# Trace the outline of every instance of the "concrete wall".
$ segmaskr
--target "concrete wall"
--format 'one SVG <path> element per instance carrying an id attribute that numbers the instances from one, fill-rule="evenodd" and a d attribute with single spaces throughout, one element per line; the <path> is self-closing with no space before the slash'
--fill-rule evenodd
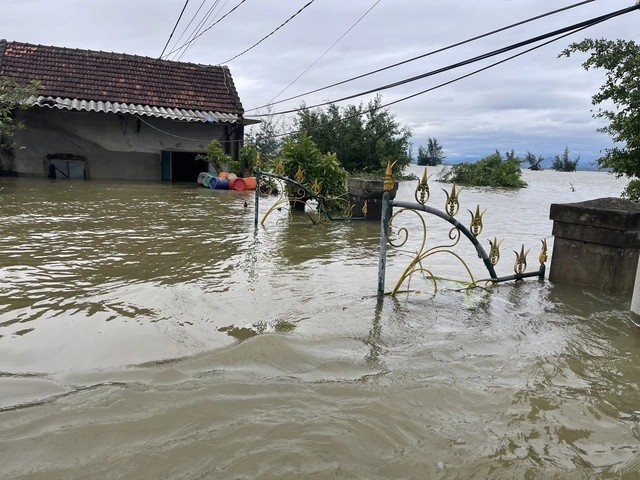
<path id="1" fill-rule="evenodd" d="M 214 138 L 224 142 L 230 134 L 233 139 L 242 139 L 242 126 L 183 122 L 142 116 L 142 121 L 131 115 L 91 112 L 80 112 L 36 107 L 17 114 L 16 120 L 25 122 L 26 129 L 16 132 L 14 152 L 0 151 L 0 172 L 29 176 L 46 176 L 43 159 L 48 154 L 74 154 L 87 158 L 91 178 L 103 179 L 161 180 L 161 151 L 204 152 L 208 143 Z M 238 145 L 223 143 L 230 153 L 237 155 Z"/>
<path id="2" fill-rule="evenodd" d="M 553 282 L 592 286 L 608 293 L 625 294 L 633 292 L 640 248 L 640 204 L 618 198 L 604 198 L 572 204 L 551 204 L 550 217 L 554 222 L 553 226 L 554 244 L 549 279 Z"/>

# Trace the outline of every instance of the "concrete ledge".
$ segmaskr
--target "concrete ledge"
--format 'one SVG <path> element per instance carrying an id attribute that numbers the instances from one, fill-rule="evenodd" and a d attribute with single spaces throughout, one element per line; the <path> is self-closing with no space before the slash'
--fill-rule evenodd
<path id="1" fill-rule="evenodd" d="M 384 192 L 384 179 L 349 178 L 347 183 L 349 194 L 349 199 L 350 205 L 353 205 L 353 217 L 360 216 L 365 202 L 367 202 L 367 212 L 366 216 L 367 220 L 375 220 L 380 221 L 382 208 L 382 199 Z M 398 187 L 398 182 L 394 181 L 394 187 L 390 192 L 391 199 L 395 198 Z"/>
<path id="2" fill-rule="evenodd" d="M 551 281 L 593 286 L 609 293 L 622 294 L 633 292 L 640 248 L 640 204 L 619 198 L 603 198 L 572 204 L 552 204 L 550 210 L 550 219 L 554 220 L 553 233 L 555 238 L 549 277 Z"/>

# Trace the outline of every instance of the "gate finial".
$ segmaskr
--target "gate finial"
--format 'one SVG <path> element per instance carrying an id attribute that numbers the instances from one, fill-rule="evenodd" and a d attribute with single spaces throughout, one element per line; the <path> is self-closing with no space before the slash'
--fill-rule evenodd
<path id="1" fill-rule="evenodd" d="M 392 164 L 390 160 L 388 160 L 384 180 L 383 187 L 385 191 L 391 191 L 393 188 L 395 183 L 393 178 L 392 171 L 392 167 L 395 165 L 396 161 Z"/>

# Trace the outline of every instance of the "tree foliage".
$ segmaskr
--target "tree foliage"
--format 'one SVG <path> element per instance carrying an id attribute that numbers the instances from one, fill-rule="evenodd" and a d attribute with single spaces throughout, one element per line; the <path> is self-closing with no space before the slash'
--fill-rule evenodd
<path id="1" fill-rule="evenodd" d="M 282 154 L 280 158 L 284 165 L 284 176 L 294 179 L 299 169 L 303 175 L 303 183 L 310 187 L 316 179 L 320 186 L 320 193 L 325 199 L 326 206 L 334 212 L 343 211 L 348 203 L 348 194 L 346 185 L 347 173 L 340 164 L 335 153 L 323 153 L 309 136 L 303 133 L 297 137 L 286 137 L 282 144 Z"/>
<path id="2" fill-rule="evenodd" d="M 597 130 L 609 134 L 615 143 L 613 148 L 605 149 L 604 155 L 596 161 L 602 167 L 610 169 L 618 176 L 626 175 L 632 178 L 622 195 L 636 201 L 640 201 L 640 45 L 633 41 L 597 39 L 586 39 L 569 46 L 559 55 L 569 57 L 576 52 L 589 53 L 589 58 L 581 65 L 586 69 L 603 69 L 606 73 L 605 81 L 598 92 L 592 96 L 592 103 L 599 106 L 598 110 L 593 114 L 595 118 L 602 118 L 608 121 L 608 125 Z"/>
<path id="3" fill-rule="evenodd" d="M 453 165 L 451 169 L 445 174 L 444 181 L 453 182 L 463 185 L 520 188 L 528 186 L 521 178 L 520 160 L 513 151 L 507 153 L 504 159 L 497 149 L 496 152 L 474 163 L 468 162 Z"/>
<path id="4" fill-rule="evenodd" d="M 528 150 L 524 158 L 524 162 L 529 164 L 529 169 L 534 171 L 538 171 L 543 170 L 541 164 L 544 159 L 541 155 L 537 157 Z"/>
<path id="5" fill-rule="evenodd" d="M 281 151 L 281 143 L 279 139 L 281 127 L 271 114 L 271 107 L 267 112 L 267 116 L 265 116 L 259 125 L 255 126 L 249 127 L 250 131 L 245 134 L 245 144 L 259 153 L 262 161 L 269 161 L 278 156 Z"/>
<path id="6" fill-rule="evenodd" d="M 417 161 L 418 165 L 430 166 L 434 166 L 442 164 L 445 158 L 443 151 L 443 148 L 436 138 L 429 137 L 428 140 L 427 148 L 420 146 L 418 149 L 418 154 Z"/>
<path id="7" fill-rule="evenodd" d="M 579 154 L 575 159 L 569 159 L 569 150 L 566 146 L 565 149 L 561 155 L 555 155 L 553 161 L 552 168 L 557 171 L 568 172 L 572 172 L 576 170 L 580 158 Z"/>
<path id="8" fill-rule="evenodd" d="M 14 121 L 13 113 L 16 108 L 23 109 L 29 108 L 32 104 L 27 101 L 30 97 L 37 96 L 40 84 L 37 80 L 25 85 L 17 82 L 11 78 L 5 77 L 0 77 L 0 146 L 5 147 L 10 146 L 11 140 L 16 129 L 21 129 L 25 127 L 23 123 Z"/>
<path id="9" fill-rule="evenodd" d="M 211 140 L 206 148 L 206 153 L 196 155 L 195 160 L 203 160 L 209 162 L 217 172 L 227 169 L 233 171 L 233 160 L 231 156 L 225 153 L 221 143 L 217 140 Z"/>
<path id="10" fill-rule="evenodd" d="M 382 96 L 377 96 L 366 105 L 351 105 L 341 108 L 334 104 L 327 105 L 326 110 L 320 109 L 311 110 L 304 108 L 298 112 L 297 128 L 312 138 L 322 153 L 335 153 L 343 167 L 350 173 L 383 173 L 388 161 L 396 162 L 396 171 L 402 172 L 411 160 L 409 155 L 411 132 L 407 127 L 401 126 L 387 109 L 382 108 Z"/>

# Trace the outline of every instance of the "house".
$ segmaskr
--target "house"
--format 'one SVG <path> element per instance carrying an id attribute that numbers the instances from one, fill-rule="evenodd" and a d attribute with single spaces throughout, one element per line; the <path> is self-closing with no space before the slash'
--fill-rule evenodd
<path id="1" fill-rule="evenodd" d="M 13 148 L 0 151 L 0 174 L 27 176 L 46 176 L 169 181 L 195 181 L 199 172 L 210 169 L 205 161 L 195 161 L 196 154 L 204 152 L 211 139 L 219 140 L 227 152 L 236 160 L 243 140 L 244 126 L 257 121 L 244 118 L 244 111 L 229 70 L 226 66 L 199 65 L 125 54 L 38 45 L 0 40 L 0 76 L 10 77 L 22 83 L 37 79 L 42 86 L 32 108 L 15 112 L 16 121 L 23 121 L 26 128 L 16 132 Z"/>

